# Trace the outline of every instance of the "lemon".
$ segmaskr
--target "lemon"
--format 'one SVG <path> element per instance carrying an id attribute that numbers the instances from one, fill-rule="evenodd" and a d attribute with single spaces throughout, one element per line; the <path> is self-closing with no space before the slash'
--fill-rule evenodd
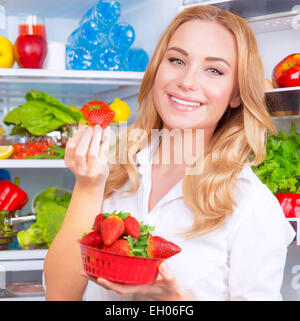
<path id="1" fill-rule="evenodd" d="M 127 122 L 130 117 L 131 110 L 130 109 L 129 105 L 124 101 L 118 98 L 115 98 L 113 102 L 109 105 L 110 109 L 114 111 L 115 112 L 115 116 L 112 122 L 114 123 Z"/>
<path id="2" fill-rule="evenodd" d="M 11 68 L 13 65 L 15 61 L 12 43 L 6 38 L 2 36 L 0 36 L 0 68 Z"/>
<path id="3" fill-rule="evenodd" d="M 0 159 L 5 159 L 9 158 L 13 153 L 14 149 L 15 148 L 11 145 L 7 146 L 0 146 Z"/>

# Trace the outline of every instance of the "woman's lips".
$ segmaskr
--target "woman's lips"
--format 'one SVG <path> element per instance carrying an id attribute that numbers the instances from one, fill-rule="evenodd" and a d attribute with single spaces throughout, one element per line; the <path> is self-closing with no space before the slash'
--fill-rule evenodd
<path id="1" fill-rule="evenodd" d="M 191 112 L 199 109 L 203 105 L 198 101 L 193 100 L 190 98 L 183 98 L 182 96 L 176 95 L 168 94 L 168 97 L 169 103 L 172 107 L 178 111 L 185 112 Z"/>

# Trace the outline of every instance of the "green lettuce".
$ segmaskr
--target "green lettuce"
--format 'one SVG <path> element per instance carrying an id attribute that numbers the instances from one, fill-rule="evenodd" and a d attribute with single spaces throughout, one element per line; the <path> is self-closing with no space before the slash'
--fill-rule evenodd
<path id="1" fill-rule="evenodd" d="M 67 192 L 57 196 L 57 186 L 53 187 L 49 188 L 37 196 L 33 204 L 34 210 L 37 216 L 36 221 L 26 230 L 18 231 L 17 239 L 21 247 L 28 250 L 31 246 L 36 246 L 44 248 L 48 248 L 59 230 L 62 224 L 71 198 L 71 194 Z"/>
<path id="2" fill-rule="evenodd" d="M 46 135 L 48 133 L 53 131 L 66 124 L 86 122 L 80 110 L 72 105 L 68 107 L 50 95 L 43 92 L 39 92 L 32 90 L 25 95 L 26 103 L 15 108 L 6 115 L 3 121 L 6 125 L 15 125 L 11 131 L 10 135 L 29 133 L 33 135 L 40 136 Z"/>

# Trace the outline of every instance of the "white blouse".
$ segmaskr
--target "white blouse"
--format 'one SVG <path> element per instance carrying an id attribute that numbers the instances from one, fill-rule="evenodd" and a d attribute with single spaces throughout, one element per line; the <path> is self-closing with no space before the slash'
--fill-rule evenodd
<path id="1" fill-rule="evenodd" d="M 179 245 L 183 249 L 180 253 L 170 258 L 166 262 L 173 271 L 179 286 L 196 300 L 283 300 L 280 293 L 287 251 L 287 247 L 295 237 L 295 232 L 286 218 L 276 198 L 272 193 L 259 179 L 253 172 L 250 166 L 246 166 L 241 172 L 238 178 L 239 193 L 234 194 L 237 205 L 232 215 L 226 220 L 224 225 L 206 235 L 187 240 L 179 233 L 190 228 L 193 223 L 193 213 L 185 203 L 183 198 L 182 189 L 183 180 L 177 183 L 148 214 L 148 203 L 151 187 L 151 161 L 153 153 L 149 145 L 137 153 L 137 160 L 140 177 L 140 186 L 135 194 L 123 196 L 118 191 L 102 203 L 102 212 L 111 212 L 115 210 L 129 212 L 140 221 L 156 227 L 152 234 L 160 236 Z M 93 282 L 89 281 L 83 297 L 84 300 L 105 300 L 109 301 L 132 300 L 149 300 L 139 295 L 121 295 L 103 288 Z M 129 188 L 128 181 L 120 190 Z"/>

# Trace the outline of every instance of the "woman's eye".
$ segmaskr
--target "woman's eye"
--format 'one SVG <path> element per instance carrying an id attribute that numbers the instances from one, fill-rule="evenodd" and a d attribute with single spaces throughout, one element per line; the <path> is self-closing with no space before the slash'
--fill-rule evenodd
<path id="1" fill-rule="evenodd" d="M 168 60 L 172 63 L 176 65 L 184 65 L 184 62 L 182 60 L 175 58 L 169 58 Z"/>
<path id="2" fill-rule="evenodd" d="M 217 69 L 213 68 L 208 68 L 208 71 L 213 74 L 216 75 L 222 75 L 225 74 L 221 71 Z"/>

